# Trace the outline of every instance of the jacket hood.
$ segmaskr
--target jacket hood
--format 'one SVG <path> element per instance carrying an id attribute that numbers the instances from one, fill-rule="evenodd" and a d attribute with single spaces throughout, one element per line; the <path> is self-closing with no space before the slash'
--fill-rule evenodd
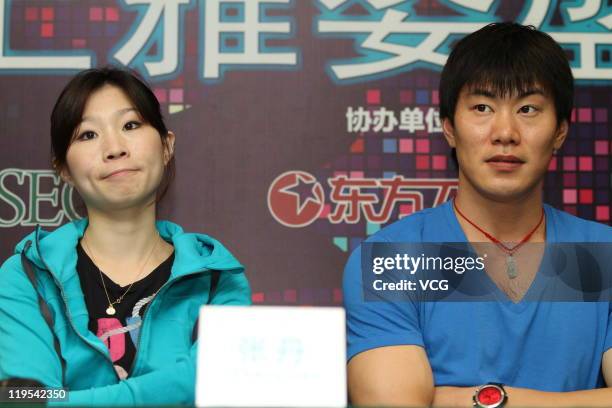
<path id="1" fill-rule="evenodd" d="M 161 237 L 174 246 L 174 254 L 175 258 L 171 272 L 171 278 L 198 271 L 209 270 L 217 270 L 238 273 L 243 272 L 244 268 L 232 254 L 218 241 L 204 234 L 190 233 L 185 233 L 180 226 L 168 221 L 156 221 L 156 227 Z M 71 277 L 74 273 L 76 267 L 77 257 L 75 248 L 82 237 L 88 224 L 88 218 L 83 218 L 66 224 L 51 232 L 44 230 L 39 226 L 19 242 L 14 250 L 17 255 L 25 251 L 25 256 L 39 268 L 49 270 L 61 283 Z"/>

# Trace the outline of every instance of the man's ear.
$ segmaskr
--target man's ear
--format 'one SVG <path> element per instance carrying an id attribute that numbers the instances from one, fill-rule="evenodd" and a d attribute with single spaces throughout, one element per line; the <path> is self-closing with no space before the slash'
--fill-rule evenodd
<path id="1" fill-rule="evenodd" d="M 167 165 L 169 161 L 170 161 L 174 154 L 176 137 L 174 133 L 172 131 L 168 131 L 167 135 L 165 139 L 164 148 L 164 165 Z"/>
<path id="2" fill-rule="evenodd" d="M 454 127 L 449 118 L 444 118 L 442 122 L 442 125 L 444 136 L 448 143 L 451 148 L 455 148 L 456 146 Z"/>
<path id="3" fill-rule="evenodd" d="M 554 150 L 559 150 L 563 144 L 568 134 L 569 129 L 569 125 L 567 120 L 563 120 L 558 126 L 555 135 L 553 146 Z"/>

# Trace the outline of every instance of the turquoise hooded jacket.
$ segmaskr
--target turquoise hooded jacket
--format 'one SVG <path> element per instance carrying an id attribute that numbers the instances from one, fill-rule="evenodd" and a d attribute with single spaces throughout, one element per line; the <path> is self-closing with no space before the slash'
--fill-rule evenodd
<path id="1" fill-rule="evenodd" d="M 145 312 L 136 354 L 130 376 L 124 380 L 118 379 L 107 347 L 96 335 L 88 330 L 88 314 L 76 268 L 77 258 L 76 247 L 87 226 L 87 218 L 67 224 L 50 233 L 37 228 L 17 245 L 15 253 L 0 267 L 0 381 L 10 378 L 24 378 L 36 380 L 48 387 L 68 387 L 69 401 L 49 404 L 88 406 L 194 404 L 197 342 L 192 343 L 192 332 L 201 305 L 208 302 L 212 271 L 220 271 L 218 285 L 209 303 L 219 305 L 246 305 L 251 303 L 250 289 L 242 266 L 221 243 L 203 234 L 185 233 L 178 225 L 165 221 L 158 221 L 156 225 L 162 238 L 173 245 L 175 257 L 168 282 L 164 284 Z M 54 331 L 58 339 L 65 366 L 63 384 L 61 362 L 53 345 L 53 334 L 41 314 L 36 293 L 22 266 L 21 255 L 24 251 L 37 276 L 39 293 L 45 300 L 54 318 Z"/>

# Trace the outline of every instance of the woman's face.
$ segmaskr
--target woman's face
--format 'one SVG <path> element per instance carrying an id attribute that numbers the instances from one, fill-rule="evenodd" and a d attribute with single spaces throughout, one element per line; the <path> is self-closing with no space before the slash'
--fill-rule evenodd
<path id="1" fill-rule="evenodd" d="M 161 181 L 165 166 L 171 157 L 174 135 L 169 132 L 167 142 L 168 149 L 164 148 L 159 132 L 152 126 L 144 122 L 129 99 L 119 87 L 106 85 L 90 95 L 85 107 L 82 120 L 67 151 L 65 168 L 61 171 L 63 179 L 75 187 L 83 199 L 88 209 L 96 209 L 101 211 L 118 210 L 146 206 L 154 203 L 157 189 Z"/>

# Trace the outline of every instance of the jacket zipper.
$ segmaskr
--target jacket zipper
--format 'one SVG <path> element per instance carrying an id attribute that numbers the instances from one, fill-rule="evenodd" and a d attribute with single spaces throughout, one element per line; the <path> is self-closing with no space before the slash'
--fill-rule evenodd
<path id="1" fill-rule="evenodd" d="M 147 313 L 152 305 L 167 287 L 187 277 L 202 273 L 208 271 L 208 269 L 203 269 L 203 270 L 192 272 L 173 279 L 165 283 L 159 290 L 157 294 L 151 302 L 145 306 L 143 313 L 143 317 L 141 322 L 141 326 L 136 346 L 135 354 L 128 373 L 128 377 L 132 375 L 137 359 L 138 354 L 140 350 L 140 343 L 143 336 L 143 330 L 146 317 L 147 317 Z"/>
<path id="2" fill-rule="evenodd" d="M 36 244 L 36 248 L 38 252 L 40 258 L 44 266 L 49 272 L 57 287 L 59 288 L 62 299 L 64 303 L 64 307 L 66 311 L 66 315 L 71 326 L 75 333 L 88 345 L 104 356 L 104 358 L 110 362 L 112 366 L 112 370 L 119 381 L 120 379 L 118 374 L 114 368 L 113 362 L 109 355 L 96 347 L 90 344 L 85 337 L 81 335 L 74 324 L 73 320 L 72 320 L 63 288 L 60 284 L 55 275 L 48 265 L 44 259 L 40 250 L 39 241 L 39 226 L 37 226 L 35 237 Z"/>

